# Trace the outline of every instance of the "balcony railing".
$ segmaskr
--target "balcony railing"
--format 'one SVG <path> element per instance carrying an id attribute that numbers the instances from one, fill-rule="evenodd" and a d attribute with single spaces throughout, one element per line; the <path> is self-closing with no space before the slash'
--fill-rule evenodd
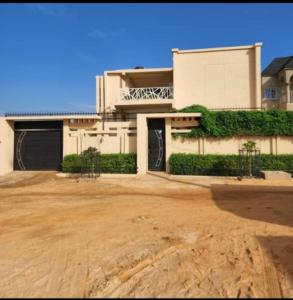
<path id="1" fill-rule="evenodd" d="M 121 100 L 141 100 L 160 99 L 172 99 L 173 97 L 173 88 L 171 87 L 149 87 L 145 88 L 122 88 L 121 91 Z"/>

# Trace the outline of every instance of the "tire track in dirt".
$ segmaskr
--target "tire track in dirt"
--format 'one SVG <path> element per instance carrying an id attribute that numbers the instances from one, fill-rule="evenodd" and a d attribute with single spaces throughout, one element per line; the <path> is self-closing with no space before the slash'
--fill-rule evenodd
<path id="1" fill-rule="evenodd" d="M 89 260 L 88 247 L 88 243 L 84 245 L 77 245 L 76 248 L 77 250 L 74 255 L 76 263 L 74 272 L 73 276 L 71 280 L 71 284 L 69 290 L 66 294 L 67 297 L 80 298 L 84 298 L 86 297 L 87 285 L 87 281 L 89 274 Z"/>
<path id="2" fill-rule="evenodd" d="M 263 262 L 264 280 L 265 285 L 266 297 L 271 298 L 281 298 L 283 297 L 277 272 L 275 266 L 273 262 L 273 258 L 271 252 L 268 250 L 264 251 L 262 248 L 261 253 L 261 257 Z"/>
<path id="3" fill-rule="evenodd" d="M 138 274 L 151 265 L 160 260 L 175 253 L 179 250 L 180 246 L 172 246 L 158 253 L 155 257 L 146 259 L 141 261 L 132 268 L 126 271 L 124 271 L 116 275 L 107 286 L 103 291 L 99 292 L 94 296 L 96 297 L 110 297 L 114 295 L 112 294 L 117 294 L 118 290 L 124 285 L 133 277 Z"/>
<path id="4" fill-rule="evenodd" d="M 54 298 L 60 296 L 60 292 L 62 285 L 63 278 L 65 271 L 67 267 L 68 254 L 68 250 L 69 249 L 65 248 L 65 244 L 64 239 L 58 241 L 58 245 L 56 247 L 52 247 L 52 251 L 56 253 L 50 256 L 54 258 L 51 264 L 51 270 L 47 284 L 45 294 L 47 297 Z"/>
<path id="5" fill-rule="evenodd" d="M 56 180 L 56 172 L 42 172 L 35 174 L 30 177 L 21 179 L 20 177 L 19 180 L 16 174 L 15 175 L 16 181 L 10 180 L 12 181 L 7 180 L 7 181 L 0 182 L 0 189 L 7 189 L 23 187 L 34 185 L 42 184 L 50 180 Z"/>

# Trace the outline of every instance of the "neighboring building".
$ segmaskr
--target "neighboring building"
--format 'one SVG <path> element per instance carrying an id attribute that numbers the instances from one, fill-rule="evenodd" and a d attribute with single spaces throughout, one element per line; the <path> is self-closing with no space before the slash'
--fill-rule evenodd
<path id="1" fill-rule="evenodd" d="M 195 104 L 199 104 L 211 109 L 260 109 L 262 105 L 261 88 L 261 43 L 246 46 L 193 50 L 172 49 L 173 63 L 172 68 L 159 68 L 145 69 L 141 67 L 106 72 L 101 76 L 96 76 L 96 114 L 34 115 L 9 114 L 0 119 L 0 175 L 16 169 L 57 169 L 64 155 L 72 153 L 79 153 L 91 146 L 99 148 L 102 153 L 122 153 L 137 152 L 138 174 L 144 174 L 147 170 L 168 171 L 168 157 L 173 152 L 212 153 L 233 153 L 239 149 L 240 139 L 230 140 L 229 146 L 220 144 L 217 139 L 190 141 L 180 141 L 172 139 L 172 133 L 189 131 L 199 125 L 201 113 L 174 113 L 174 110 Z M 271 153 L 270 146 L 275 148 L 277 141 L 270 142 L 264 141 L 265 151 Z"/>
<path id="2" fill-rule="evenodd" d="M 265 108 L 282 108 L 288 110 L 293 110 L 293 55 L 288 57 L 283 57 L 275 58 L 265 69 L 262 73 L 262 106 Z"/>

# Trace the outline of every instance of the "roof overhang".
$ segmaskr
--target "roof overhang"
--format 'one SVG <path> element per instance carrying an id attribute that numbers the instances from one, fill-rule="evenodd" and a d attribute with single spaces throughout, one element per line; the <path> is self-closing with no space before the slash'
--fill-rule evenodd
<path id="1" fill-rule="evenodd" d="M 67 114 L 61 115 L 63 114 L 53 115 L 24 115 L 18 114 L 20 115 L 10 115 L 3 117 L 8 121 L 48 121 L 61 120 L 76 119 L 80 119 L 101 120 L 101 117 L 96 114 Z"/>
<path id="2" fill-rule="evenodd" d="M 135 73 L 141 73 L 158 72 L 169 72 L 173 71 L 173 68 L 171 67 L 169 68 L 154 68 L 136 69 L 123 69 L 119 70 L 107 71 L 104 73 L 108 74 L 112 74 Z"/>
<path id="3" fill-rule="evenodd" d="M 190 117 L 195 117 L 199 118 L 203 115 L 200 113 L 186 113 L 181 112 L 177 113 L 154 113 L 142 114 L 138 114 L 140 117 L 141 115 L 147 118 L 173 118 Z"/>

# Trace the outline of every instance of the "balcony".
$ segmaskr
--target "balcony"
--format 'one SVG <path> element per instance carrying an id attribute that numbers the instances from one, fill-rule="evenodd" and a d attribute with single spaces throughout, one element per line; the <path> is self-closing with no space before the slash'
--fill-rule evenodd
<path id="1" fill-rule="evenodd" d="M 168 100 L 173 99 L 173 88 L 171 87 L 144 87 L 142 88 L 124 88 L 120 89 L 120 99 L 123 101 L 135 101 L 154 100 Z"/>
<path id="2" fill-rule="evenodd" d="M 125 109 L 127 108 L 132 109 L 140 109 L 138 108 L 144 109 L 148 108 L 157 110 L 158 109 L 168 109 L 172 108 L 173 98 L 173 87 L 138 87 L 140 88 L 134 87 L 129 87 L 127 88 L 121 88 L 120 91 L 119 101 L 115 105 L 116 108 Z"/>

